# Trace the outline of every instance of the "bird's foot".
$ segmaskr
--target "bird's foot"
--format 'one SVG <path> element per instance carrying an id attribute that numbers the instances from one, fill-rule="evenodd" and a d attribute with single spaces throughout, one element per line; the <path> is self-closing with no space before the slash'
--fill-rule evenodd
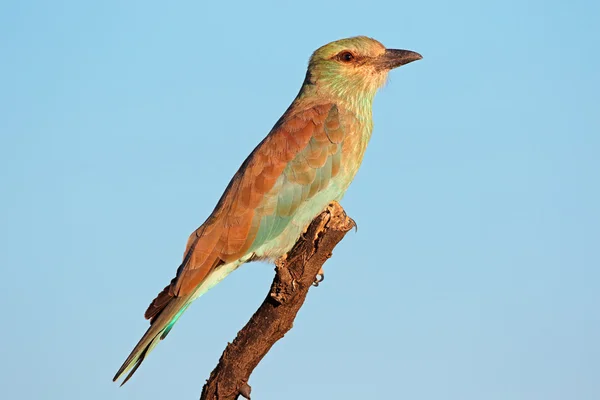
<path id="1" fill-rule="evenodd" d="M 320 283 L 324 281 L 324 270 L 322 266 L 316 276 L 314 281 L 312 285 L 316 287 L 318 287 Z"/>
<path id="2" fill-rule="evenodd" d="M 354 226 L 355 232 L 359 231 L 358 230 L 358 227 L 356 221 L 350 217 L 346 215 L 349 220 L 350 220 L 352 225 Z"/>

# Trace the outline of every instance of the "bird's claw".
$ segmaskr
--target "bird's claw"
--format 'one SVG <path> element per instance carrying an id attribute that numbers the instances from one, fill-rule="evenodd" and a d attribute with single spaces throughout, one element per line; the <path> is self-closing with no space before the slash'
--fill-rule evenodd
<path id="1" fill-rule="evenodd" d="M 318 287 L 320 283 L 324 281 L 324 272 L 323 268 L 321 268 L 315 278 L 315 279 L 312 284 L 313 286 Z"/>
<path id="2" fill-rule="evenodd" d="M 350 220 L 354 227 L 356 233 L 358 230 L 358 226 L 355 220 L 350 217 L 346 215 L 349 220 Z"/>

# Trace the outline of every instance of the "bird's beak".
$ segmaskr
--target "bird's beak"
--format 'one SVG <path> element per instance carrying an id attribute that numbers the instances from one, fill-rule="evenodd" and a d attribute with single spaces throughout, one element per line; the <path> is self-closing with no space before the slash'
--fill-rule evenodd
<path id="1" fill-rule="evenodd" d="M 409 63 L 415 61 L 422 59 L 422 56 L 418 53 L 412 51 L 406 50 L 390 49 L 386 49 L 384 54 L 378 57 L 375 62 L 377 68 L 382 69 L 390 70 Z"/>

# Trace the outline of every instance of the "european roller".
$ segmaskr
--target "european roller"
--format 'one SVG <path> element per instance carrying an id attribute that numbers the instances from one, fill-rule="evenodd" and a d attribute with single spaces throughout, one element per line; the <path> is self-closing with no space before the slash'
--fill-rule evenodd
<path id="1" fill-rule="evenodd" d="M 406 50 L 386 49 L 379 41 L 362 36 L 339 40 L 325 45 L 312 53 L 304 81 L 296 98 L 267 135 L 250 154 L 233 177 L 207 220 L 189 236 L 183 259 L 174 278 L 152 301 L 145 313 L 145 318 L 150 321 L 150 326 L 114 377 L 115 381 L 129 372 L 123 383 L 129 379 L 156 345 L 164 339 L 191 303 L 244 263 L 259 260 L 275 260 L 289 251 L 311 221 L 333 201 L 340 201 L 360 166 L 373 130 L 372 103 L 377 90 L 385 84 L 389 70 L 423 58 L 418 53 Z"/>

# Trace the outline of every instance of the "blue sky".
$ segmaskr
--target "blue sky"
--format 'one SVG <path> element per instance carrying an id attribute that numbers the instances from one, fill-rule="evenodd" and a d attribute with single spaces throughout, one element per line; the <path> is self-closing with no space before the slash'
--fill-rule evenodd
<path id="1" fill-rule="evenodd" d="M 598 51 L 600 3 L 593 1 L 369 1 L 308 1 L 227 3 L 131 1 L 78 2 L 8 1 L 0 5 L 0 183 L 0 288 L 3 317 L 0 385 L 6 398 L 84 399 L 195 399 L 224 348 L 263 300 L 273 276 L 272 265 L 247 264 L 194 304 L 128 384 L 120 389 L 110 379 L 148 325 L 142 315 L 149 302 L 172 277 L 181 258 L 188 234 L 204 221 L 240 164 L 297 95 L 311 51 L 331 40 L 361 34 L 376 38 L 387 46 L 419 51 L 425 59 L 394 71 L 374 104 L 375 131 L 362 167 L 342 204 L 360 227 L 343 240 L 326 266 L 327 281 L 311 291 L 292 331 L 274 347 L 252 375 L 253 396 L 258 399 L 508 399 L 600 399 L 600 177 L 600 55 Z"/>

